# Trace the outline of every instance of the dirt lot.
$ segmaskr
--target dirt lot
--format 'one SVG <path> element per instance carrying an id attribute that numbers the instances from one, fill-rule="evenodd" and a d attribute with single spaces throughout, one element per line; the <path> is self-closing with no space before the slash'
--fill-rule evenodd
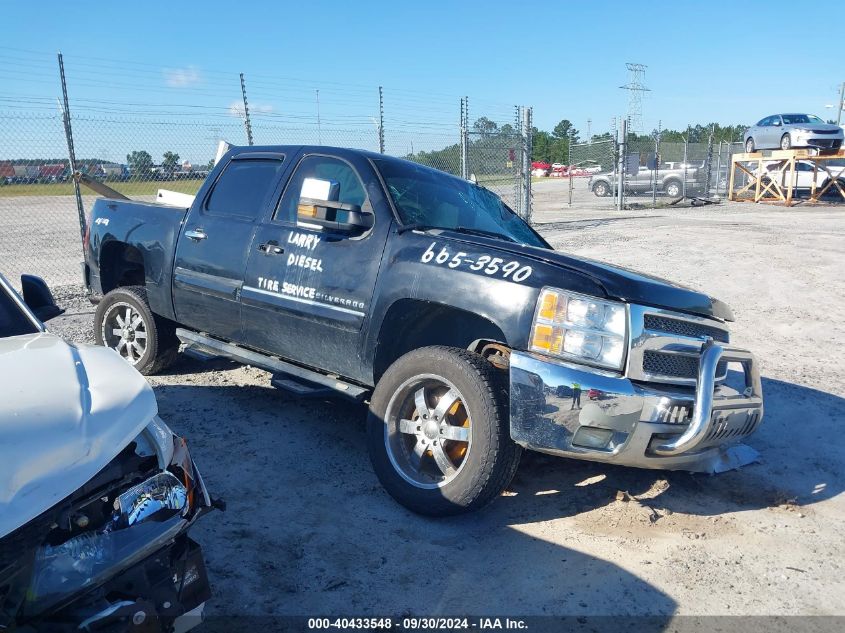
<path id="1" fill-rule="evenodd" d="M 294 400 L 269 387 L 268 373 L 219 361 L 206 364 L 183 357 L 168 374 L 152 378 L 163 417 L 188 440 L 210 488 L 229 503 L 227 513 L 207 516 L 193 532 L 206 551 L 214 593 L 209 614 L 518 614 L 522 615 L 653 614 L 845 614 L 845 542 L 841 533 L 845 517 L 843 429 L 845 422 L 845 280 L 845 207 L 788 210 L 752 205 L 724 205 L 694 209 L 615 212 L 583 190 L 569 209 L 565 181 L 535 184 L 536 219 L 541 232 L 560 250 L 619 264 L 704 289 L 728 302 L 735 310 L 734 342 L 756 351 L 762 363 L 767 410 L 763 426 L 750 442 L 762 455 L 762 461 L 735 472 L 712 476 L 632 470 L 527 454 L 510 490 L 484 513 L 448 520 L 429 520 L 408 513 L 389 498 L 374 477 L 364 448 L 364 407 L 341 401 Z M 79 340 L 90 333 L 90 307 L 70 301 L 70 315 L 50 324 L 53 330 Z"/>

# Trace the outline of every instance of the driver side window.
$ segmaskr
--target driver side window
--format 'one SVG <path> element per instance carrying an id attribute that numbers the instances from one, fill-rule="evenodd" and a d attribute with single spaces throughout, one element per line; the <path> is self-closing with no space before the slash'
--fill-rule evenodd
<path id="1" fill-rule="evenodd" d="M 297 212 L 305 179 L 315 179 L 332 183 L 329 189 L 329 200 L 363 207 L 367 199 L 364 187 L 355 170 L 347 163 L 337 158 L 317 155 L 311 155 L 303 158 L 297 166 L 287 185 L 274 215 L 274 221 L 290 223 L 297 223 Z M 338 221 L 343 221 L 344 211 L 338 211 Z"/>

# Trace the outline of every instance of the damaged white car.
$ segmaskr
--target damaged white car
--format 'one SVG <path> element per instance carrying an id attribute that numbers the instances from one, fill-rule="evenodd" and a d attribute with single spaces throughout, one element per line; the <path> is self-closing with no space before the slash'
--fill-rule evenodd
<path id="1" fill-rule="evenodd" d="M 99 631 L 185 631 L 201 621 L 202 610 L 210 592 L 200 547 L 186 535 L 193 522 L 213 505 L 183 439 L 173 434 L 158 416 L 155 395 L 144 379 L 115 352 L 101 347 L 71 345 L 46 331 L 43 321 L 61 313 L 44 281 L 36 277 L 22 276 L 23 300 L 0 274 L 0 500 L 0 630 Z"/>

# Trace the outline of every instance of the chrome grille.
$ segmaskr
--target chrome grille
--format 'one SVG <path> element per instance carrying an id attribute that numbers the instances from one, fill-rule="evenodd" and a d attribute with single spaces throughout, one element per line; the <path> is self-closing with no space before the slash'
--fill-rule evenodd
<path id="1" fill-rule="evenodd" d="M 647 329 L 676 334 L 691 337 L 710 337 L 717 341 L 727 343 L 729 342 L 729 336 L 727 331 L 711 326 L 702 323 L 680 320 L 652 314 L 644 314 L 644 327 Z"/>
<path id="2" fill-rule="evenodd" d="M 675 376 L 681 378 L 696 379 L 698 375 L 699 359 L 691 356 L 647 350 L 643 355 L 643 370 L 651 374 L 657 374 L 667 376 Z M 717 366 L 717 376 L 723 376 L 726 372 L 728 365 L 724 362 L 720 362 Z"/>
<path id="3" fill-rule="evenodd" d="M 720 321 L 654 308 L 630 305 L 630 330 L 627 376 L 633 380 L 688 386 L 694 386 L 697 382 L 700 346 L 708 337 L 720 343 L 729 343 L 729 333 Z M 716 379 L 720 381 L 726 379 L 727 363 L 719 363 Z"/>

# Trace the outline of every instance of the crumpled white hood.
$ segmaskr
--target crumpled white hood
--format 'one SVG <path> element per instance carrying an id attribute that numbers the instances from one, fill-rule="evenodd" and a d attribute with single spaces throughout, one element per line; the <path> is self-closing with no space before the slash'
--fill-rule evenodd
<path id="1" fill-rule="evenodd" d="M 73 492 L 89 480 L 138 435 L 157 413 L 157 404 L 152 390 L 142 376 L 112 350 L 90 346 L 73 347 L 51 333 L 0 338 L 0 537 L 23 525 Z"/>

